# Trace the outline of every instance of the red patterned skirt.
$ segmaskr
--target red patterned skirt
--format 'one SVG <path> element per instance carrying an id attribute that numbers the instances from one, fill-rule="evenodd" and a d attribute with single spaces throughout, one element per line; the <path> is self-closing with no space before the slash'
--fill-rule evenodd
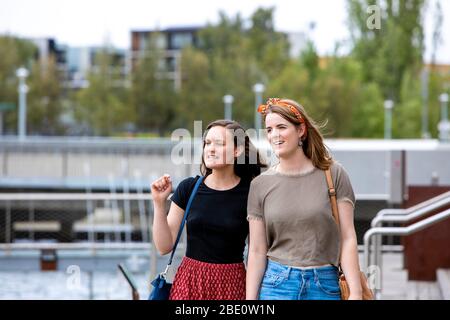
<path id="1" fill-rule="evenodd" d="M 244 263 L 222 264 L 209 263 L 203 262 L 186 257 L 184 257 L 176 273 L 170 293 L 169 300 L 245 300 L 245 284 L 246 272 Z"/>

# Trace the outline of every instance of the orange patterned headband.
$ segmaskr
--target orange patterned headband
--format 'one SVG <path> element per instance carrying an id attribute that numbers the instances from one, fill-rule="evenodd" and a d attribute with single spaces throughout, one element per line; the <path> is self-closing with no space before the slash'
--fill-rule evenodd
<path id="1" fill-rule="evenodd" d="M 280 100 L 282 99 L 276 98 L 269 98 L 266 103 L 267 104 L 260 104 L 257 110 L 260 113 L 265 115 L 267 111 L 270 106 L 277 106 L 289 108 L 296 116 L 300 123 L 305 123 L 304 119 L 303 118 L 297 108 L 287 102 Z"/>

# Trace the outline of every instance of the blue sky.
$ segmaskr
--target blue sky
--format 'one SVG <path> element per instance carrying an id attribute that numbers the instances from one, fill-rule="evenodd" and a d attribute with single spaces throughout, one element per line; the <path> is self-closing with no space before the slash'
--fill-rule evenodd
<path id="1" fill-rule="evenodd" d="M 316 28 L 311 36 L 315 42 L 320 54 L 326 54 L 332 52 L 336 41 L 348 39 L 349 35 L 345 8 L 346 0 L 200 0 L 195 1 L 171 0 L 158 1 L 150 0 L 10 0 L 0 0 L 0 34 L 10 34 L 27 37 L 55 37 L 58 42 L 74 46 L 99 45 L 108 42 L 117 47 L 130 48 L 130 29 L 145 29 L 162 28 L 174 26 L 201 25 L 218 20 L 218 10 L 224 10 L 229 16 L 240 12 L 243 17 L 248 17 L 260 6 L 266 7 L 275 6 L 275 27 L 281 31 L 306 31 L 309 23 L 315 20 Z M 438 62 L 450 64 L 450 15 L 444 18 L 443 35 L 444 42 L 441 46 L 437 56 Z M 425 19 L 426 47 L 425 59 L 429 61 L 431 44 L 433 0 L 429 0 L 430 4 Z M 441 0 L 444 12 L 450 12 L 450 0 Z"/>

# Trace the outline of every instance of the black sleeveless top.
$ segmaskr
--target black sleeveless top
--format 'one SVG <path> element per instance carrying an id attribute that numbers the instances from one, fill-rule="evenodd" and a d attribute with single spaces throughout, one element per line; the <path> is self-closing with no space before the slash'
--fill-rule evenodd
<path id="1" fill-rule="evenodd" d="M 222 191 L 211 189 L 202 182 L 194 199 L 187 220 L 187 245 L 186 256 L 193 259 L 210 263 L 219 263 L 223 264 L 243 262 L 243 254 L 245 246 L 245 241 L 248 235 L 249 230 L 247 218 L 247 202 L 250 184 L 248 179 L 242 178 L 238 185 L 231 189 Z M 190 177 L 182 181 L 175 190 L 171 200 L 181 208 L 186 209 L 187 203 L 191 192 L 195 183 L 195 178 Z"/>

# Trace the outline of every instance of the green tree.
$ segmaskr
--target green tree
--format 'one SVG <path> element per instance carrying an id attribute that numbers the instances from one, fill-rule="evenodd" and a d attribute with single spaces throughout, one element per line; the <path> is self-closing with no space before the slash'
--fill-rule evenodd
<path id="1" fill-rule="evenodd" d="M 312 87 L 311 75 L 308 69 L 304 68 L 302 61 L 297 61 L 291 60 L 285 67 L 276 78 L 269 82 L 266 92 L 267 96 L 270 97 L 291 98 L 297 101 L 306 107 L 311 105 L 312 98 L 311 85 Z"/>
<path id="2" fill-rule="evenodd" d="M 253 56 L 257 59 L 258 65 L 268 78 L 272 78 L 277 76 L 285 66 L 289 60 L 289 44 L 286 35 L 283 33 L 275 31 L 273 15 L 274 15 L 275 7 L 269 8 L 258 8 L 251 17 L 251 26 L 247 33 L 250 41 L 250 50 Z"/>
<path id="3" fill-rule="evenodd" d="M 289 97 L 301 103 L 305 108 L 310 116 L 320 123 L 327 123 L 324 132 L 326 136 L 343 137 L 359 136 L 364 137 L 373 137 L 379 134 L 377 127 L 382 121 L 382 99 L 377 84 L 367 86 L 362 82 L 363 77 L 362 66 L 358 61 L 350 57 L 338 57 L 337 53 L 323 61 L 322 66 L 319 65 L 319 58 L 311 41 L 301 54 L 299 58 L 290 62 L 279 75 L 270 82 L 267 92 L 269 96 Z"/>
<path id="4" fill-rule="evenodd" d="M 181 66 L 182 82 L 179 101 L 177 108 L 176 127 L 183 127 L 193 131 L 194 121 L 199 120 L 199 114 L 204 122 L 209 122 L 217 118 L 218 114 L 216 106 L 218 107 L 217 95 L 215 87 L 212 81 L 210 81 L 210 66 L 208 58 L 204 52 L 188 47 L 182 50 Z"/>
<path id="5" fill-rule="evenodd" d="M 62 103 L 62 89 L 60 83 L 61 78 L 54 57 L 50 57 L 43 65 L 37 60 L 33 65 L 29 80 L 28 109 L 27 122 L 30 135 L 31 134 L 56 135 L 60 135 L 64 133 L 64 129 L 61 125 L 59 120 L 63 112 Z"/>
<path id="6" fill-rule="evenodd" d="M 18 80 L 16 76 L 16 70 L 22 66 L 26 67 L 30 70 L 38 49 L 31 42 L 10 36 L 0 36 L 0 83 L 2 84 L 0 87 L 0 102 L 14 103 L 18 107 L 18 95 L 17 91 L 18 85 Z M 17 122 L 18 112 L 17 108 L 15 110 L 7 111 L 4 116 L 4 125 L 5 131 L 13 134 L 17 134 Z"/>
<path id="7" fill-rule="evenodd" d="M 352 122 L 352 137 L 365 138 L 383 138 L 384 132 L 384 120 L 383 97 L 379 87 L 376 83 L 372 82 L 367 84 L 363 83 L 358 98 L 353 107 L 353 111 L 351 116 Z"/>
<path id="8" fill-rule="evenodd" d="M 400 95 L 400 103 L 394 107 L 393 114 L 393 135 L 397 138 L 420 138 L 421 130 L 421 108 L 422 104 L 421 97 L 421 84 L 418 78 L 414 77 L 410 72 L 406 72 L 403 80 Z"/>
<path id="9" fill-rule="evenodd" d="M 255 98 L 252 89 L 253 85 L 258 82 L 268 83 L 274 78 L 278 77 L 284 68 L 289 62 L 289 49 L 286 38 L 283 34 L 275 31 L 273 25 L 273 8 L 259 9 L 247 21 L 243 20 L 239 14 L 234 17 L 229 17 L 223 12 L 219 12 L 219 22 L 215 25 L 210 25 L 200 32 L 200 50 L 208 57 L 209 75 L 209 80 L 213 85 L 213 90 L 207 92 L 208 97 L 207 101 L 212 102 L 210 118 L 223 118 L 223 105 L 222 98 L 226 93 L 234 96 L 235 100 L 233 104 L 233 118 L 247 127 L 253 127 L 254 109 Z"/>
<path id="10" fill-rule="evenodd" d="M 319 71 L 319 57 L 316 50 L 314 43 L 310 40 L 307 43 L 306 48 L 301 52 L 300 57 L 300 63 L 302 67 L 303 68 L 307 70 L 310 76 L 311 80 L 315 80 L 318 75 Z"/>
<path id="11" fill-rule="evenodd" d="M 443 93 L 450 94 L 450 75 L 442 73 L 436 71 L 430 73 L 428 102 L 429 108 L 429 129 L 432 137 L 438 138 L 439 133 L 438 130 L 438 124 L 441 120 L 439 96 Z"/>
<path id="12" fill-rule="evenodd" d="M 162 136 L 171 128 L 175 119 L 175 112 L 178 99 L 174 86 L 174 80 L 169 77 L 163 53 L 156 45 L 157 34 L 149 39 L 149 44 L 146 49 L 138 58 L 134 66 L 132 76 L 130 94 L 130 103 L 133 107 L 136 118 L 136 125 L 140 131 L 154 132 Z"/>
<path id="13" fill-rule="evenodd" d="M 405 72 L 410 71 L 415 75 L 420 71 L 422 64 L 422 59 L 424 48 L 424 35 L 422 21 L 424 12 L 425 0 L 402 0 L 398 1 L 390 0 L 348 0 L 349 14 L 353 46 L 353 56 L 363 64 L 364 78 L 366 82 L 374 81 L 380 85 L 385 98 L 390 98 L 397 102 L 399 101 L 402 82 Z M 368 15 L 365 10 L 372 5 L 377 5 L 381 12 L 381 29 L 372 29 L 367 27 L 367 21 Z"/>
<path id="14" fill-rule="evenodd" d="M 88 78 L 89 86 L 76 94 L 77 103 L 74 114 L 79 123 L 89 126 L 95 135 L 109 135 L 123 130 L 123 126 L 128 122 L 134 120 L 133 110 L 126 105 L 127 93 L 125 87 L 120 75 L 120 67 L 114 64 L 112 56 L 106 47 L 95 57 L 95 65 L 89 73 Z"/>
<path id="15" fill-rule="evenodd" d="M 348 0 L 348 5 L 353 47 L 352 56 L 363 65 L 363 80 L 366 88 L 373 88 L 375 84 L 380 90 L 383 100 L 390 99 L 394 101 L 393 120 L 393 138 L 411 138 L 420 136 L 421 112 L 422 103 L 420 93 L 421 89 L 420 82 L 420 73 L 423 68 L 424 37 L 423 18 L 426 8 L 426 0 L 401 0 L 397 1 L 391 0 Z M 371 5 L 378 5 L 381 15 L 381 29 L 368 28 L 367 23 L 368 15 L 365 10 Z M 441 23 L 437 22 L 434 30 L 435 46 L 440 34 Z M 367 102 L 361 110 L 365 112 L 372 109 Z M 376 124 L 380 116 L 374 116 L 374 121 L 370 120 Z M 371 94 L 375 94 L 375 89 L 370 89 Z"/>
<path id="16" fill-rule="evenodd" d="M 314 84 L 313 93 L 315 114 L 322 115 L 318 118 L 326 117 L 328 121 L 328 130 L 333 136 L 340 137 L 351 137 L 352 131 L 352 119 L 353 109 L 358 101 L 359 95 L 361 88 L 361 65 L 356 61 L 350 58 L 344 58 L 334 57 L 329 62 L 327 67 L 323 70 L 318 79 Z"/>

